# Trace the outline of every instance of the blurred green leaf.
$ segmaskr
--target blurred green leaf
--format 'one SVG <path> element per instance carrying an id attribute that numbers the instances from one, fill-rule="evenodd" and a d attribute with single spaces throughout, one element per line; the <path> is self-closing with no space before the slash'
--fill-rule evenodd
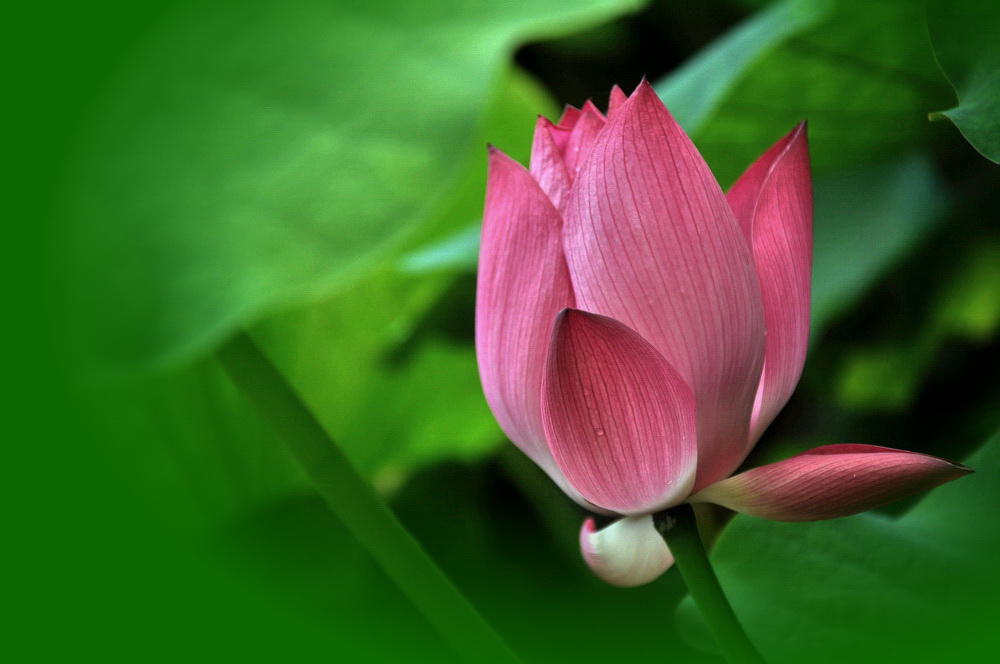
<path id="1" fill-rule="evenodd" d="M 819 331 L 837 314 L 859 297 L 894 263 L 915 247 L 918 241 L 936 227 L 947 202 L 946 190 L 929 159 L 923 155 L 912 154 L 890 162 L 818 177 L 814 184 L 814 264 L 812 300 L 812 323 L 814 331 Z"/>
<path id="2" fill-rule="evenodd" d="M 199 534 L 252 505 L 260 505 L 305 489 L 309 482 L 266 425 L 213 362 L 206 360 L 152 376 L 112 385 L 87 384 L 76 396 L 87 412 L 94 442 L 91 456 L 104 473 L 116 474 L 127 495 L 137 496 L 157 509 L 155 518 L 185 533 Z"/>
<path id="3" fill-rule="evenodd" d="M 837 397 L 842 404 L 855 410 L 879 411 L 900 411 L 912 404 L 928 373 L 941 359 L 947 344 L 968 343 L 984 346 L 1000 331 L 1000 241 L 994 238 L 974 238 L 970 246 L 958 249 L 954 266 L 939 266 L 932 289 L 920 291 L 924 297 L 917 314 L 900 321 L 898 334 L 885 333 L 879 340 L 848 349 L 846 357 L 842 360 Z"/>
<path id="4" fill-rule="evenodd" d="M 258 326 L 254 332 L 360 471 L 376 479 L 382 488 L 391 489 L 416 468 L 446 459 L 474 459 L 494 449 L 504 439 L 482 396 L 472 342 L 473 296 L 470 282 L 455 282 L 454 272 L 438 267 L 440 256 L 419 257 L 417 266 L 385 260 L 363 281 L 346 288 L 335 297 L 279 313 Z M 489 107 L 477 144 L 465 160 L 464 176 L 441 213 L 425 224 L 404 246 L 408 247 L 450 234 L 481 213 L 486 174 L 486 135 L 493 138 L 518 159 L 528 159 L 532 132 L 528 131 L 539 113 L 553 114 L 555 105 L 533 81 L 515 69 L 504 75 L 502 88 Z M 428 326 L 441 328 L 424 335 L 422 328 Z"/>
<path id="5" fill-rule="evenodd" d="M 400 262 L 400 270 L 417 274 L 442 270 L 453 271 L 467 271 L 475 269 L 480 245 L 480 223 L 462 229 L 436 242 L 431 243 L 401 257 Z"/>
<path id="6" fill-rule="evenodd" d="M 791 0 L 766 9 L 713 44 L 689 63 L 657 84 L 669 108 L 677 104 L 694 128 L 692 136 L 723 185 L 730 183 L 761 153 L 803 119 L 808 119 L 813 168 L 820 173 L 871 161 L 921 142 L 928 135 L 923 113 L 945 94 L 926 42 L 924 12 L 920 3 L 903 0 Z M 757 35 L 758 30 L 784 13 L 799 18 L 786 22 L 786 30 L 773 30 Z M 745 40 L 753 44 L 745 50 L 754 57 L 725 56 Z M 695 103 L 672 95 L 691 89 Z M 709 92 L 698 91 L 699 80 Z"/>
<path id="7" fill-rule="evenodd" d="M 502 65 L 516 43 L 529 37 L 562 34 L 639 6 L 636 0 L 519 0 L 500 4 L 453 0 L 414 3 L 373 0 L 232 3 L 225 0 L 213 3 L 184 3 L 167 15 L 115 80 L 82 142 L 70 185 L 72 224 L 63 240 L 76 259 L 70 277 L 79 299 L 74 313 L 90 327 L 88 341 L 102 362 L 116 368 L 170 362 L 201 352 L 232 329 L 280 306 L 317 298 L 363 273 L 445 203 Z"/>
<path id="8" fill-rule="evenodd" d="M 417 467 L 449 459 L 471 460 L 490 452 L 504 439 L 482 397 L 474 350 L 471 343 L 450 341 L 436 333 L 424 338 L 416 334 L 422 316 L 449 317 L 431 306 L 436 304 L 450 282 L 446 275 L 417 280 L 384 270 L 378 277 L 324 304 L 286 313 L 268 320 L 255 332 L 324 425 L 362 473 L 374 478 L 383 489 L 390 490 Z M 471 310 L 462 309 L 459 324 L 471 328 Z M 470 294 L 463 291 L 460 296 L 464 302 Z"/>
<path id="9" fill-rule="evenodd" d="M 722 535 L 712 556 L 716 571 L 742 622 L 769 663 L 906 661 L 911 662 L 977 661 L 984 652 L 995 652 L 998 642 L 993 604 L 1000 582 L 995 562 L 1000 532 L 981 516 L 1000 511 L 1000 436 L 996 436 L 968 461 L 977 473 L 936 489 L 899 520 L 871 513 L 825 522 L 790 524 L 738 516 Z M 694 637 L 701 633 L 693 604 L 687 599 L 679 614 L 682 632 Z"/>
<path id="10" fill-rule="evenodd" d="M 833 0 L 785 0 L 760 11 L 695 55 L 656 85 L 657 92 L 668 105 L 675 118 L 690 135 L 696 135 L 730 93 L 734 85 L 756 64 L 757 60 L 795 35 L 815 25 L 829 15 L 833 7 Z"/>
<path id="11" fill-rule="evenodd" d="M 440 308 L 451 301 L 472 302 L 470 292 L 452 290 L 453 274 L 419 276 L 397 271 L 388 260 L 336 296 L 276 314 L 253 330 L 358 468 L 389 491 L 418 467 L 448 458 L 473 459 L 493 449 L 503 438 L 481 395 L 472 343 L 472 311 L 465 308 L 450 313 Z M 103 450 L 130 489 L 157 505 L 184 530 L 209 528 L 235 514 L 307 490 L 309 482 L 272 433 L 212 361 L 201 361 L 108 385 L 89 382 L 79 386 Z M 529 153 L 531 136 L 520 131 L 540 113 L 552 113 L 552 102 L 524 75 L 512 70 L 504 74 L 481 132 L 511 137 L 511 153 L 522 159 Z M 423 226 L 420 238 L 463 225 L 480 212 L 485 175 L 485 137 L 468 156 L 467 174 L 443 213 Z M 439 334 L 418 338 L 419 328 L 428 317 L 467 330 L 467 340 Z"/>
<path id="12" fill-rule="evenodd" d="M 970 143 L 988 159 L 1000 164 L 1000 36 L 1000 3 L 977 0 L 930 0 L 928 4 L 928 25 L 938 63 L 957 93 L 959 105 L 931 116 L 943 115 L 952 120 Z"/>
<path id="13" fill-rule="evenodd" d="M 415 477 L 397 496 L 394 506 L 402 519 L 440 565 L 486 617 L 529 662 L 555 662 L 655 664 L 666 660 L 683 664 L 706 664 L 716 661 L 699 655 L 680 644 L 669 617 L 683 594 L 683 581 L 673 572 L 644 587 L 625 589 L 611 586 L 597 579 L 581 560 L 576 537 L 584 516 L 579 509 L 567 509 L 570 515 L 551 531 L 542 523 L 539 511 L 546 508 L 528 501 L 493 464 L 472 468 L 454 465 L 439 466 Z M 536 480 L 551 488 L 551 480 L 537 467 L 533 469 Z M 572 507 L 564 495 L 555 498 Z"/>

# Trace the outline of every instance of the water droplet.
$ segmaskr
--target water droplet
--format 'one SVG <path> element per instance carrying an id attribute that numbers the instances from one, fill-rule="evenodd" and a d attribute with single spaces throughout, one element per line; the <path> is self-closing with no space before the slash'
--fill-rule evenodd
<path id="1" fill-rule="evenodd" d="M 594 430 L 597 436 L 604 436 L 606 431 L 602 428 L 598 428 Z"/>

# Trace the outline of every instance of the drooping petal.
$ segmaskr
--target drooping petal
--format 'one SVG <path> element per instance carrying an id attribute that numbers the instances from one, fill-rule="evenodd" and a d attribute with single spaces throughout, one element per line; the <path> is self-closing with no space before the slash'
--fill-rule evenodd
<path id="1" fill-rule="evenodd" d="M 498 150 L 491 148 L 489 172 L 477 282 L 476 321 L 476 347 L 481 379 L 486 398 L 499 424 L 510 439 L 559 482 L 559 474 L 545 441 L 541 420 L 540 397 L 542 375 L 554 322 L 559 311 L 573 303 L 573 296 L 560 242 L 560 216 L 532 176 L 518 163 Z"/>
<path id="2" fill-rule="evenodd" d="M 694 396 L 677 372 L 649 343 L 618 321 L 570 308 L 558 316 L 542 383 L 542 421 L 552 455 L 570 484 L 588 501 L 600 507 L 623 514 L 649 513 L 676 504 L 688 495 L 693 484 L 697 453 Z"/>
<path id="3" fill-rule="evenodd" d="M 973 472 L 966 466 L 928 455 L 882 447 L 865 445 L 831 445 L 814 449 L 782 461 L 745 472 L 711 485 L 690 498 L 690 502 L 706 502 L 718 504 L 745 514 L 780 521 L 809 521 L 836 518 L 866 511 L 927 490 Z"/>
<path id="4" fill-rule="evenodd" d="M 597 577 L 611 584 L 623 587 L 639 586 L 655 580 L 673 564 L 674 560 L 664 540 L 656 530 L 650 514 L 623 518 L 598 531 L 592 518 L 584 522 L 580 534 L 580 544 L 583 557 Z"/>
<path id="5" fill-rule="evenodd" d="M 767 332 L 765 362 L 751 425 L 750 446 L 754 444 L 788 401 L 801 375 L 807 350 L 809 333 L 811 265 L 812 257 L 812 194 L 806 126 L 803 122 L 771 148 L 750 167 L 733 186 L 727 196 L 746 239 L 752 249 L 761 289 Z"/>
<path id="6" fill-rule="evenodd" d="M 578 307 L 620 320 L 653 344 L 693 389 L 697 400 L 699 452 L 698 488 L 729 475 L 745 456 L 750 418 L 764 355 L 764 325 L 760 291 L 751 253 L 723 193 L 703 159 L 645 80 L 600 133 L 572 188 L 565 217 L 564 242 Z"/>
<path id="7" fill-rule="evenodd" d="M 565 207 L 571 182 L 566 169 L 562 153 L 553 136 L 555 128 L 549 120 L 543 117 L 539 117 L 537 122 L 533 141 L 530 166 L 530 172 L 557 209 L 561 212 Z"/>
<path id="8" fill-rule="evenodd" d="M 614 85 L 611 91 L 608 108 L 607 118 L 610 120 L 627 100 L 627 97 L 618 85 Z"/>

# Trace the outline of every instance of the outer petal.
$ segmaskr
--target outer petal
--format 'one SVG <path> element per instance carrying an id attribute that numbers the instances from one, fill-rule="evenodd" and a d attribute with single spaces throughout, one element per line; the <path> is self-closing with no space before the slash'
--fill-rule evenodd
<path id="1" fill-rule="evenodd" d="M 752 256 L 726 199 L 703 159 L 645 80 L 601 132 L 571 191 L 565 219 L 564 244 L 579 307 L 619 319 L 652 343 L 693 389 L 697 399 L 699 452 L 698 487 L 728 476 L 745 456 L 750 419 L 764 354 L 763 309 Z"/>
<path id="2" fill-rule="evenodd" d="M 600 530 L 596 529 L 593 519 L 586 519 L 580 533 L 580 544 L 583 558 L 598 577 L 611 584 L 624 587 L 632 587 L 648 583 L 656 579 L 672 565 L 674 560 L 664 540 L 655 529 L 651 514 L 623 518 Z"/>
<path id="3" fill-rule="evenodd" d="M 530 170 L 532 175 L 560 212 L 564 209 L 571 183 L 570 178 L 565 166 L 562 153 L 552 134 L 556 129 L 549 120 L 543 117 L 539 117 L 536 126 L 532 148 Z"/>
<path id="4" fill-rule="evenodd" d="M 522 166 L 498 150 L 492 148 L 478 272 L 476 312 L 476 347 L 481 379 L 486 398 L 500 425 L 511 440 L 559 482 L 561 478 L 547 447 L 541 422 L 540 397 L 542 375 L 553 323 L 559 311 L 573 303 L 572 291 L 559 239 L 560 216 L 536 182 Z"/>
<path id="5" fill-rule="evenodd" d="M 650 513 L 678 503 L 689 494 L 694 478 L 697 451 L 693 394 L 680 376 L 651 345 L 621 323 L 605 317 L 570 309 L 560 314 L 553 335 L 542 384 L 542 420 L 553 457 L 567 479 L 585 499 L 600 507 L 624 514 Z"/>
<path id="6" fill-rule="evenodd" d="M 728 193 L 728 199 L 752 250 L 761 288 L 767 332 L 765 363 L 751 425 L 751 447 L 787 402 L 799 380 L 805 360 L 809 333 L 811 264 L 812 260 L 812 194 L 806 126 L 803 122 L 769 150 L 748 169 Z"/>
<path id="7" fill-rule="evenodd" d="M 781 521 L 809 521 L 836 518 L 869 510 L 932 488 L 972 472 L 968 467 L 932 456 L 877 446 L 859 445 L 831 445 L 817 448 L 782 461 L 745 472 L 712 485 L 690 498 L 690 502 L 710 502 L 750 515 Z"/>

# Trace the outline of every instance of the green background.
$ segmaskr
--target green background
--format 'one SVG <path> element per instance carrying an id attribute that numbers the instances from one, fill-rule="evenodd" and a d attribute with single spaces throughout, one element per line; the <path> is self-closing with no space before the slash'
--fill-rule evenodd
<path id="1" fill-rule="evenodd" d="M 12 15 L 11 210 L 8 217 L 8 455 L 9 581 L 16 661 L 456 661 L 447 646 L 320 500 L 281 442 L 231 385 L 212 357 L 220 342 L 247 326 L 353 461 L 470 601 L 526 661 L 714 662 L 676 571 L 641 589 L 621 590 L 594 580 L 575 551 L 581 513 L 503 438 L 481 397 L 471 341 L 476 245 L 488 141 L 526 162 L 534 117 L 592 97 L 602 107 L 613 82 L 630 89 L 646 74 L 698 144 L 724 186 L 798 121 L 808 117 L 815 174 L 816 223 L 813 344 L 800 389 L 748 463 L 754 466 L 821 443 L 876 443 L 969 461 L 978 473 L 927 496 L 871 515 L 815 524 L 773 524 L 739 516 L 722 532 L 714 558 L 733 603 L 769 661 L 881 661 L 903 652 L 909 661 L 976 661 L 997 648 L 997 450 L 1000 299 L 998 104 L 997 4 L 842 0 L 667 2 L 330 2 L 22 6 Z"/>

